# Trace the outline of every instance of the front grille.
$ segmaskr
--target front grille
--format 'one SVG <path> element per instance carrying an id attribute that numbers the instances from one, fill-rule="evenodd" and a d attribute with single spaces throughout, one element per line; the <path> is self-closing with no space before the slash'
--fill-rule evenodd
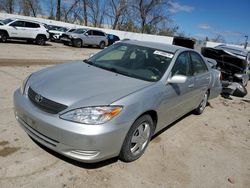
<path id="1" fill-rule="evenodd" d="M 30 87 L 29 86 L 28 95 L 28 96 L 31 102 L 36 106 L 42 110 L 47 112 L 49 113 L 56 114 L 66 109 L 67 107 L 67 106 L 53 101 L 44 97 L 43 97 L 37 93 Z"/>

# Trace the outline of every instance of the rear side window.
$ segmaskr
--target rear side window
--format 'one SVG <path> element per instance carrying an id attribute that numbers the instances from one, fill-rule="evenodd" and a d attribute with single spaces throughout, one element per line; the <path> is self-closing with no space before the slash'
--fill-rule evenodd
<path id="1" fill-rule="evenodd" d="M 19 27 L 25 27 L 25 22 L 23 21 L 16 21 L 11 24 L 10 25 L 10 26 Z"/>
<path id="2" fill-rule="evenodd" d="M 172 69 L 172 76 L 176 75 L 180 75 L 189 76 L 191 75 L 190 62 L 190 60 L 188 52 L 184 52 L 180 54 L 175 63 Z"/>
<path id="3" fill-rule="evenodd" d="M 25 22 L 25 27 L 32 28 L 38 28 L 41 26 L 39 24 L 30 22 Z"/>
<path id="4" fill-rule="evenodd" d="M 208 71 L 208 69 L 205 63 L 199 54 L 195 53 L 196 52 L 192 52 L 190 53 L 191 59 L 191 61 L 193 69 L 193 73 L 194 75 L 206 72 Z"/>
<path id="5" fill-rule="evenodd" d="M 93 35 L 93 31 L 92 30 L 88 30 L 90 31 L 87 31 L 88 35 Z"/>
<path id="6" fill-rule="evenodd" d="M 101 36 L 105 36 L 103 32 L 97 31 L 94 30 L 93 33 L 93 35 Z"/>

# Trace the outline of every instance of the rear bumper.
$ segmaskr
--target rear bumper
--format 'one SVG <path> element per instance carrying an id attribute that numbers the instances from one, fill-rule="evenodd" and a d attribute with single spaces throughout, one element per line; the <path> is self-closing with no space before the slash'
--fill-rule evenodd
<path id="1" fill-rule="evenodd" d="M 59 153 L 68 157 L 79 161 L 91 163 L 92 162 L 96 162 L 113 157 L 118 156 L 125 137 L 130 126 L 125 123 L 122 125 L 111 124 L 95 125 L 86 125 L 67 121 L 60 119 L 58 114 L 50 114 L 42 111 L 33 105 L 26 96 L 22 95 L 19 90 L 16 90 L 14 94 L 15 117 L 21 126 L 29 136 L 43 145 Z"/>

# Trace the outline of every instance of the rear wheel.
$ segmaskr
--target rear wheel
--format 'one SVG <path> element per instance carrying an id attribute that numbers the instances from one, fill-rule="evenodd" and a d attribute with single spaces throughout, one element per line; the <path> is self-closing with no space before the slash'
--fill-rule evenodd
<path id="1" fill-rule="evenodd" d="M 135 121 L 128 132 L 123 144 L 119 157 L 122 160 L 126 162 L 130 162 L 135 160 L 142 156 L 152 136 L 153 128 L 153 123 L 152 118 L 148 115 L 143 115 Z"/>
<path id="2" fill-rule="evenodd" d="M 4 42 L 3 43 L 7 42 L 8 36 L 5 32 L 0 32 L 0 42 Z"/>
<path id="3" fill-rule="evenodd" d="M 77 39 L 73 41 L 73 44 L 74 46 L 79 48 L 82 47 L 82 43 L 81 39 Z"/>
<path id="4" fill-rule="evenodd" d="M 195 114 L 199 115 L 202 114 L 206 106 L 207 106 L 209 93 L 208 94 L 208 90 L 204 95 L 202 100 L 198 107 L 194 110 Z"/>
<path id="5" fill-rule="evenodd" d="M 37 36 L 36 40 L 36 44 L 41 45 L 45 45 L 46 39 L 44 36 L 38 35 L 40 36 Z"/>
<path id="6" fill-rule="evenodd" d="M 99 45 L 100 48 L 103 49 L 105 48 L 105 42 L 103 41 L 101 41 Z"/>

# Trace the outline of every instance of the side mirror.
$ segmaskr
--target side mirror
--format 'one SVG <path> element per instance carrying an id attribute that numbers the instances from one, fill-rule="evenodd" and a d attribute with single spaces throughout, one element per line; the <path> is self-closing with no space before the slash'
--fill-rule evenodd
<path id="1" fill-rule="evenodd" d="M 88 33 L 84 33 L 85 36 L 88 36 Z"/>
<path id="2" fill-rule="evenodd" d="M 185 83 L 187 81 L 187 77 L 182 75 L 174 75 L 174 76 L 168 79 L 167 83 L 180 84 Z"/>

